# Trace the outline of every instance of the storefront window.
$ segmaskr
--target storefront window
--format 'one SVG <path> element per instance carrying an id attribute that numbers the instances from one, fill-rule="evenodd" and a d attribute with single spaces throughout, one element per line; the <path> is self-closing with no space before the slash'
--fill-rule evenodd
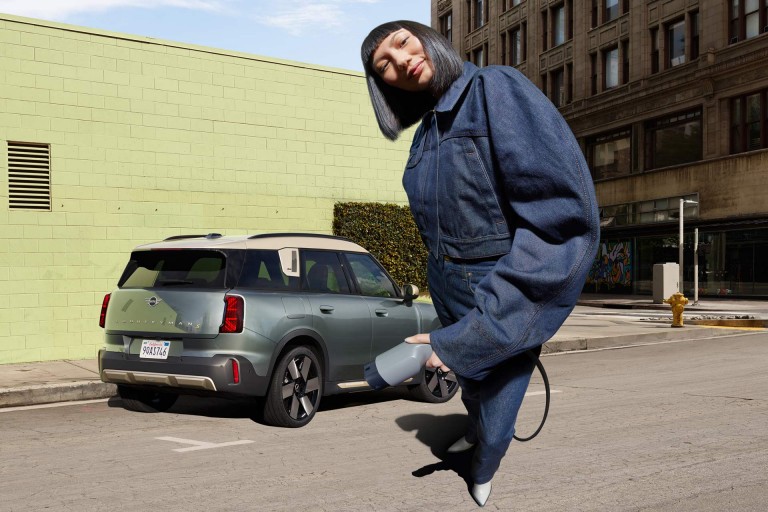
<path id="1" fill-rule="evenodd" d="M 698 247 L 694 246 L 695 238 L 693 229 L 687 229 L 684 238 L 683 292 L 689 299 L 694 296 L 694 272 L 698 271 L 698 297 L 730 296 L 739 297 L 768 297 L 768 266 L 761 263 L 768 261 L 768 229 L 739 230 L 726 232 L 701 230 L 698 237 Z M 653 265 L 661 263 L 677 263 L 679 256 L 679 233 L 670 233 L 665 235 L 633 238 L 627 237 L 615 240 L 609 234 L 602 243 L 584 292 L 597 291 L 627 293 L 621 286 L 630 285 L 632 294 L 651 294 L 653 290 Z"/>

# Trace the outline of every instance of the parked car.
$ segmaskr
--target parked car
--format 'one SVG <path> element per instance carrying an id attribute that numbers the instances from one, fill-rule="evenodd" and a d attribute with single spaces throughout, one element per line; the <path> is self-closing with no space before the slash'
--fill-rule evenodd
<path id="1" fill-rule="evenodd" d="M 273 234 L 246 236 L 199 235 L 177 236 L 135 248 L 115 290 L 104 297 L 99 323 L 105 330 L 105 346 L 99 353 L 99 370 L 102 381 L 115 383 L 125 408 L 144 412 L 167 411 L 181 394 L 208 394 L 233 397 L 259 397 L 266 423 L 287 427 L 304 427 L 313 417 L 323 396 L 370 389 L 363 377 L 363 365 L 410 335 L 433 330 L 440 325 L 431 303 L 415 301 L 419 292 L 415 285 L 398 286 L 377 260 L 362 247 L 341 237 L 307 234 Z M 454 375 L 426 369 L 405 384 L 417 399 L 436 404 L 453 398 L 458 386 Z"/>

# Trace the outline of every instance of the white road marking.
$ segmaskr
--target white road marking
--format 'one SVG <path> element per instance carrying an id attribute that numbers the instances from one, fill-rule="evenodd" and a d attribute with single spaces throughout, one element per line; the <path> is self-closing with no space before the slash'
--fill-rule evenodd
<path id="1" fill-rule="evenodd" d="M 547 391 L 535 391 L 533 392 L 528 392 L 524 395 L 525 397 L 534 396 L 544 395 Z M 550 390 L 551 395 L 552 394 L 559 393 L 563 392 L 560 390 Z"/>
<path id="2" fill-rule="evenodd" d="M 43 404 L 23 406 L 17 406 L 4 408 L 0 408 L 0 413 L 19 411 L 60 407 L 82 405 L 96 403 L 106 402 L 110 399 L 99 399 L 75 401 L 60 402 L 54 403 Z"/>
<path id="3" fill-rule="evenodd" d="M 251 440 L 243 440 L 221 443 L 215 443 L 170 437 L 158 437 L 157 440 L 167 441 L 193 445 L 185 448 L 179 448 L 172 450 L 178 452 L 184 452 L 224 447 L 228 446 L 248 444 L 255 442 Z"/>

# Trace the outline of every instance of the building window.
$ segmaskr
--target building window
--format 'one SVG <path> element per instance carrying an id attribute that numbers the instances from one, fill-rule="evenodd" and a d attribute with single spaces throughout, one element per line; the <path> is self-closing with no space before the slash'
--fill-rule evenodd
<path id="1" fill-rule="evenodd" d="M 600 207 L 601 227 L 610 227 L 668 222 L 673 222 L 679 220 L 679 209 L 680 199 L 699 203 L 699 195 L 695 193 L 682 196 L 667 197 L 638 202 L 620 204 Z M 699 204 L 685 204 L 684 211 L 684 219 L 694 219 L 699 217 Z"/>
<path id="2" fill-rule="evenodd" d="M 696 11 L 689 14 L 689 26 L 690 32 L 689 36 L 690 44 L 690 59 L 693 61 L 699 57 L 699 13 Z"/>
<path id="3" fill-rule="evenodd" d="M 616 19 L 619 15 L 619 0 L 605 0 L 605 15 L 604 22 L 608 22 Z"/>
<path id="4" fill-rule="evenodd" d="M 523 42 L 524 44 L 523 27 L 516 27 L 506 32 L 501 34 L 501 63 L 504 65 L 516 66 L 525 61 Z"/>
<path id="5" fill-rule="evenodd" d="M 586 142 L 586 152 L 592 174 L 594 180 L 618 177 L 631 174 L 631 132 L 629 128 L 588 138 Z"/>
<path id="6" fill-rule="evenodd" d="M 768 32 L 768 2 L 764 0 L 730 0 L 730 43 L 735 43 L 739 41 L 757 36 L 764 32 Z"/>
<path id="7" fill-rule="evenodd" d="M 508 53 L 508 44 L 507 39 L 509 34 L 505 32 L 500 34 L 500 39 L 501 61 L 501 65 L 510 65 L 510 59 Z"/>
<path id="8" fill-rule="evenodd" d="M 571 0 L 567 1 L 550 9 L 542 11 L 542 41 L 544 50 L 562 45 L 573 37 L 572 20 L 572 7 Z"/>
<path id="9" fill-rule="evenodd" d="M 702 160 L 702 132 L 701 109 L 696 109 L 652 121 L 646 124 L 646 169 L 652 169 L 682 164 Z"/>
<path id="10" fill-rule="evenodd" d="M 690 194 L 682 197 L 671 197 L 645 201 L 631 204 L 631 209 L 635 211 L 634 219 L 634 223 L 639 224 L 647 224 L 661 222 L 679 221 L 679 209 L 680 199 L 699 202 L 698 194 Z M 698 204 L 692 204 L 684 206 L 684 217 L 689 219 L 698 218 Z"/>
<path id="11" fill-rule="evenodd" d="M 484 8 L 484 0 L 475 0 L 476 17 L 475 18 L 475 28 L 481 28 L 485 23 Z"/>
<path id="12" fill-rule="evenodd" d="M 480 47 L 475 49 L 471 53 L 471 57 L 469 60 L 477 66 L 480 67 L 484 67 L 486 64 L 485 58 L 487 53 L 487 49 L 485 44 Z"/>
<path id="13" fill-rule="evenodd" d="M 650 32 L 651 50 L 651 55 L 650 59 L 651 63 L 651 73 L 654 74 L 660 72 L 659 46 L 659 32 L 658 28 L 652 28 Z"/>
<path id="14" fill-rule="evenodd" d="M 731 99 L 731 154 L 768 148 L 768 103 L 767 98 L 768 92 L 766 90 Z"/>
<path id="15" fill-rule="evenodd" d="M 621 78 L 621 83 L 626 85 L 629 81 L 629 67 L 630 63 L 629 54 L 629 41 L 625 39 L 621 44 L 622 71 Z"/>
<path id="16" fill-rule="evenodd" d="M 604 76 L 604 88 L 605 90 L 613 88 L 619 85 L 619 62 L 618 47 L 614 47 L 603 52 Z"/>
<path id="17" fill-rule="evenodd" d="M 561 68 L 550 73 L 551 77 L 550 81 L 551 85 L 550 98 L 553 104 L 557 107 L 563 106 L 566 102 L 564 75 L 564 70 Z"/>
<path id="18" fill-rule="evenodd" d="M 597 55 L 598 54 L 594 53 L 590 55 L 590 76 L 591 80 L 590 89 L 592 96 L 597 94 L 598 71 L 597 62 Z"/>
<path id="19" fill-rule="evenodd" d="M 439 19 L 440 32 L 449 42 L 453 42 L 452 37 L 452 12 L 448 12 Z"/>
<path id="20" fill-rule="evenodd" d="M 561 5 L 552 10 L 552 39 L 553 46 L 558 46 L 564 44 L 566 39 L 566 33 L 565 6 Z"/>
<path id="21" fill-rule="evenodd" d="M 488 0 L 467 0 L 468 24 L 468 31 L 470 32 L 480 28 L 487 23 L 488 17 Z"/>
<path id="22" fill-rule="evenodd" d="M 667 66 L 672 67 L 686 63 L 685 46 L 685 20 L 680 20 L 669 24 L 666 28 L 667 38 Z"/>
<path id="23" fill-rule="evenodd" d="M 506 65 L 517 66 L 525 61 L 525 24 L 521 24 L 520 26 L 512 28 L 502 35 L 502 64 Z"/>
<path id="24" fill-rule="evenodd" d="M 591 9 L 591 28 L 594 28 L 598 26 L 599 22 L 598 18 L 599 0 L 592 0 Z"/>

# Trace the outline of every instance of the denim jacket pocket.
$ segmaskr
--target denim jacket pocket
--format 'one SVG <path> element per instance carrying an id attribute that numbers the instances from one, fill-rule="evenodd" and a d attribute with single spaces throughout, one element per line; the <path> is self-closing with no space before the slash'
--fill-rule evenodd
<path id="1" fill-rule="evenodd" d="M 446 140 L 441 144 L 438 196 L 440 204 L 450 205 L 450 214 L 441 216 L 440 223 L 442 236 L 460 241 L 480 241 L 489 239 L 504 238 L 509 235 L 509 228 L 497 195 L 498 184 L 496 184 L 491 162 L 484 159 L 482 155 L 489 154 L 487 137 L 454 137 Z"/>

